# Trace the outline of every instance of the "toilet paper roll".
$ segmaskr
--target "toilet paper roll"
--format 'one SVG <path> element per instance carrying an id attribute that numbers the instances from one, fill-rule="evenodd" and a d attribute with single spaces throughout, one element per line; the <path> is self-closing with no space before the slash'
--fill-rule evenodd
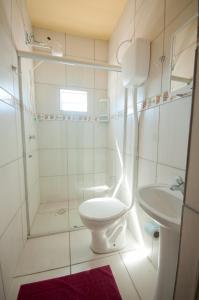
<path id="1" fill-rule="evenodd" d="M 157 223 L 153 222 L 147 222 L 146 224 L 145 222 L 144 228 L 145 232 L 149 235 L 155 238 L 158 238 L 159 236 L 159 225 Z"/>

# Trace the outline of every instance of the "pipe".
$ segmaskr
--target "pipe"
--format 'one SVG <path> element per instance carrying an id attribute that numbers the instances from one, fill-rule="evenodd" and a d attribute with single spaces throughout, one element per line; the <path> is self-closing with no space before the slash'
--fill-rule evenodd
<path id="1" fill-rule="evenodd" d="M 138 181 L 138 127 L 139 123 L 137 105 L 137 87 L 134 87 L 133 92 L 133 104 L 134 122 L 134 127 L 133 146 L 133 173 L 132 192 L 132 200 L 128 210 L 131 210 L 134 204 L 134 199 L 136 192 Z"/>
<path id="2" fill-rule="evenodd" d="M 58 56 L 35 52 L 21 51 L 17 50 L 18 57 L 28 58 L 31 59 L 48 61 L 60 63 L 68 65 L 84 67 L 87 67 L 97 69 L 104 70 L 108 71 L 121 72 L 121 67 L 119 66 L 111 65 L 104 63 L 97 63 L 88 61 L 84 61 L 79 59 L 74 59 L 70 57 L 64 56 L 63 57 L 59 56 Z"/>
<path id="3" fill-rule="evenodd" d="M 132 173 L 133 178 L 131 196 L 131 202 L 129 206 L 122 216 L 121 217 L 129 213 L 130 211 L 133 207 L 135 201 L 134 200 L 136 192 L 138 181 L 138 127 L 139 123 L 137 105 L 137 87 L 134 87 L 133 90 L 133 105 L 134 123 L 133 142 L 133 175 Z M 125 101 L 127 101 L 127 98 L 126 95 L 128 95 L 126 91 L 125 93 Z M 126 139 L 125 135 L 127 135 L 124 132 L 124 143 Z M 126 164 L 125 162 L 124 169 L 125 171 L 126 169 Z M 127 117 L 127 107 L 126 108 L 126 119 Z M 125 145 L 124 150 L 126 147 Z M 125 155 L 124 153 L 123 156 Z M 127 102 L 126 103 L 127 106 Z"/>
<path id="4" fill-rule="evenodd" d="M 27 171 L 27 167 L 26 155 L 27 153 L 26 144 L 25 121 L 23 101 L 22 82 L 22 72 L 21 61 L 21 57 L 18 56 L 18 71 L 19 89 L 20 109 L 21 128 L 22 134 L 22 140 L 23 158 L 23 162 L 24 182 L 25 197 L 26 209 L 26 213 L 27 219 L 26 217 L 27 225 L 27 234 L 29 237 L 30 233 L 30 216 L 29 212 L 28 191 L 28 186 Z"/>

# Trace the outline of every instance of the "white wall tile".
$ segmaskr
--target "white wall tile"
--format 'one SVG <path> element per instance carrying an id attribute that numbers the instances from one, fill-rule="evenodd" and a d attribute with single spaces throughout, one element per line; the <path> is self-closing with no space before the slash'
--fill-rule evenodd
<path id="1" fill-rule="evenodd" d="M 97 123 L 97 121 L 94 125 L 94 147 L 97 148 L 103 148 L 107 147 L 107 137 L 108 125 L 103 123 Z"/>
<path id="2" fill-rule="evenodd" d="M 132 198 L 132 188 L 133 180 L 132 182 L 133 176 L 133 160 L 132 155 L 126 155 L 126 165 L 125 176 L 124 187 L 126 191 L 126 198 L 125 202 L 128 202 L 129 205 Z"/>
<path id="3" fill-rule="evenodd" d="M 152 40 L 157 37 L 162 30 L 163 30 L 164 22 L 164 1 L 162 0 L 151 0 L 149 1 L 143 1 L 141 6 L 137 12 L 136 14 L 135 23 L 135 36 L 138 37 L 146 38 L 150 40 Z"/>
<path id="4" fill-rule="evenodd" d="M 40 83 L 45 83 L 57 85 L 65 85 L 65 65 L 57 63 L 50 63 L 44 62 L 36 68 L 34 72 L 35 82 Z"/>
<path id="5" fill-rule="evenodd" d="M 0 205 L 0 236 L 4 232 L 6 227 L 14 216 L 21 203 L 21 198 L 20 189 L 19 176 L 18 161 L 16 161 L 2 168 L 0 168 L 0 200 L 1 198 Z"/>
<path id="6" fill-rule="evenodd" d="M 144 0 L 136 0 L 136 11 L 139 9 L 143 1 Z"/>
<path id="7" fill-rule="evenodd" d="M 22 158 L 18 160 L 19 176 L 20 187 L 20 191 L 21 203 L 25 201 L 25 193 L 24 178 L 24 165 L 23 160 Z"/>
<path id="8" fill-rule="evenodd" d="M 97 173 L 106 173 L 107 159 L 107 150 L 105 149 L 95 149 L 94 152 L 94 172 Z"/>
<path id="9" fill-rule="evenodd" d="M 181 176 L 184 180 L 185 178 L 185 171 L 183 170 L 178 169 L 166 166 L 159 164 L 157 166 L 157 182 L 159 183 L 168 184 L 170 185 L 175 183 L 175 181 L 176 177 Z"/>
<path id="10" fill-rule="evenodd" d="M 26 165 L 27 169 L 27 174 L 28 188 L 29 190 L 32 186 L 37 181 L 39 177 L 38 160 L 38 151 L 34 151 L 27 155 Z"/>
<path id="11" fill-rule="evenodd" d="M 72 86 L 80 88 L 94 88 L 94 70 L 90 68 L 74 66 L 67 66 L 66 71 L 67 84 L 68 86 Z"/>
<path id="12" fill-rule="evenodd" d="M 116 175 L 116 152 L 114 150 L 108 149 L 107 152 L 108 150 L 107 159 L 107 174 L 111 177 Z"/>
<path id="13" fill-rule="evenodd" d="M 139 155 L 143 158 L 155 161 L 157 160 L 157 155 L 158 135 L 158 130 L 159 112 L 159 108 L 157 107 L 155 108 L 146 110 L 141 112 L 140 116 L 139 131 Z"/>
<path id="14" fill-rule="evenodd" d="M 27 240 L 27 234 L 28 236 L 27 227 L 27 217 L 26 208 L 26 204 L 25 201 L 21 208 L 21 212 L 22 224 L 22 228 L 23 238 L 24 246 Z"/>
<path id="15" fill-rule="evenodd" d="M 186 194 L 185 201 L 189 207 L 191 207 L 197 211 L 199 211 L 199 207 L 198 196 L 199 192 L 198 177 L 199 162 L 198 158 L 199 146 L 198 131 L 199 125 L 199 121 L 198 117 L 199 113 L 198 92 L 199 88 L 199 78 L 198 74 L 199 70 L 197 66 L 197 68 L 195 88 L 193 99 L 193 111 L 191 129 L 190 135 L 189 156 L 188 164 L 187 169 L 187 179 Z"/>
<path id="16" fill-rule="evenodd" d="M 94 181 L 94 174 L 85 174 L 83 177 L 84 184 L 82 185 L 84 186 L 83 189 L 83 195 L 84 201 L 90 199 L 94 197 L 95 190 Z"/>
<path id="17" fill-rule="evenodd" d="M 94 41 L 93 39 L 78 37 L 76 36 L 66 35 L 66 55 L 82 58 L 90 60 L 94 60 Z"/>
<path id="18" fill-rule="evenodd" d="M 66 150 L 56 149 L 47 149 L 45 150 L 40 150 L 39 153 L 39 166 L 40 176 L 48 176 L 65 175 L 67 172 L 67 154 Z"/>
<path id="19" fill-rule="evenodd" d="M 186 165 L 187 150 L 189 129 L 191 103 L 190 96 L 189 98 L 184 98 L 167 104 L 160 107 L 160 124 L 159 135 L 158 158 L 158 162 L 181 169 L 185 169 Z"/>
<path id="20" fill-rule="evenodd" d="M 69 148 L 77 149 L 80 148 L 93 148 L 94 144 L 94 126 L 92 122 L 69 122 L 66 122 L 67 140 L 68 149 Z"/>
<path id="21" fill-rule="evenodd" d="M 5 295 L 4 290 L 3 281 L 1 269 L 0 267 L 0 299 L 5 300 Z"/>
<path id="22" fill-rule="evenodd" d="M 12 107 L 0 101 L 0 140 L 4 142 L 1 145 L 1 147 L 0 166 L 5 164 L 17 158 L 18 154 L 17 134 L 16 129 L 15 109 Z"/>
<path id="23" fill-rule="evenodd" d="M 44 177 L 40 178 L 41 201 L 42 203 L 53 202 L 58 202 L 65 201 L 67 200 L 68 192 L 67 177 L 65 176 L 57 176 L 55 177 Z"/>
<path id="24" fill-rule="evenodd" d="M 24 26 L 26 26 L 26 30 L 27 30 L 30 32 L 31 29 L 28 23 L 26 22 L 27 18 L 24 13 L 24 17 L 22 19 L 22 3 L 19 4 L 17 0 L 13 0 L 15 1 L 12 1 L 12 35 L 14 44 L 17 49 L 26 50 L 27 50 L 30 48 L 26 45 L 25 40 L 25 30 Z M 26 14 L 27 16 L 27 12 L 25 12 Z"/>
<path id="25" fill-rule="evenodd" d="M 151 53 L 150 62 L 149 73 L 148 78 L 144 86 L 145 86 L 145 94 L 146 98 L 161 94 L 161 89 L 162 69 L 162 65 L 161 58 L 163 55 L 163 38 L 164 36 L 162 32 L 156 39 L 151 42 Z"/>
<path id="26" fill-rule="evenodd" d="M 196 291 L 196 285 L 198 281 L 198 260 L 199 246 L 197 230 L 199 225 L 199 215 L 193 211 L 185 207 L 182 228 L 182 234 L 180 250 L 179 256 L 179 260 L 176 290 L 175 293 L 175 299 L 178 300 L 194 299 L 195 289 Z"/>
<path id="27" fill-rule="evenodd" d="M 59 87 L 58 87 L 54 85 L 39 83 L 35 83 L 35 93 L 36 105 L 37 113 L 56 113 L 60 111 L 59 96 Z"/>
<path id="28" fill-rule="evenodd" d="M 156 164 L 153 162 L 143 159 L 139 159 L 138 172 L 138 186 L 146 185 L 155 183 L 156 177 Z"/>
<path id="29" fill-rule="evenodd" d="M 53 149 L 54 148 L 62 148 L 66 147 L 67 140 L 64 123 L 63 121 L 42 121 L 38 123 L 38 128 L 37 126 L 38 132 L 38 145 L 39 149 L 44 149 L 49 148 Z"/>
<path id="30" fill-rule="evenodd" d="M 95 197 L 104 197 L 106 195 L 106 191 L 101 190 L 98 188 L 107 184 L 107 177 L 106 173 L 102 173 L 100 174 L 94 174 L 94 185 L 97 189 L 96 188 L 94 195 L 95 193 Z"/>
<path id="31" fill-rule="evenodd" d="M 4 0 L 2 1 L 1 2 L 2 10 L 4 13 L 6 17 L 6 23 L 8 26 L 10 30 L 11 28 L 10 29 L 11 23 L 11 8 L 12 0 Z"/>
<path id="32" fill-rule="evenodd" d="M 133 143 L 134 127 L 134 119 L 133 115 L 128 115 L 127 117 L 127 121 L 126 138 L 126 153 L 130 155 L 131 153 L 132 155 L 133 147 Z"/>
<path id="33" fill-rule="evenodd" d="M 189 5 L 192 0 L 167 0 L 166 3 L 166 10 L 165 14 L 166 18 L 165 20 L 167 25 L 176 18 L 177 18 L 180 13 Z"/>
<path id="34" fill-rule="evenodd" d="M 105 90 L 99 90 L 95 89 L 94 92 L 94 115 L 97 116 L 102 113 L 102 104 L 101 100 L 103 99 L 107 99 L 109 101 L 107 98 L 107 91 Z"/>
<path id="35" fill-rule="evenodd" d="M 198 9 L 198 4 L 197 0 L 193 0 L 195 1 L 189 1 L 190 4 L 178 15 L 176 17 L 166 28 L 165 32 L 164 45 L 164 50 L 165 60 L 163 66 L 162 90 L 163 91 L 168 91 L 170 88 L 170 77 L 171 65 L 170 67 L 171 59 L 171 54 L 173 34 L 187 22 L 195 15 Z M 167 4 L 169 10 L 169 5 L 170 7 L 170 14 L 172 15 L 173 13 L 171 9 L 171 2 L 173 2 L 169 0 Z M 178 9 L 182 10 L 180 5 L 181 1 L 175 0 L 175 5 L 178 4 Z M 183 6 L 186 1 L 188 4 L 188 1 L 184 0 L 182 2 Z M 175 12 L 175 7 L 174 9 L 174 14 Z"/>
<path id="36" fill-rule="evenodd" d="M 0 260 L 2 270 L 4 287 L 5 289 L 6 297 L 7 299 L 12 285 L 12 278 L 14 274 L 15 268 L 19 258 L 21 252 L 23 247 L 22 227 L 21 220 L 21 212 L 19 211 L 6 231 L 0 241 L 0 251 L 1 255 Z M 14 250 L 13 252 L 13 248 L 14 246 Z"/>
<path id="37" fill-rule="evenodd" d="M 22 137 L 21 122 L 21 115 L 20 110 L 18 107 L 16 110 L 16 115 L 15 113 L 16 119 L 16 126 L 17 136 L 18 152 L 18 157 L 22 157 L 23 153 L 22 141 Z"/>
<path id="38" fill-rule="evenodd" d="M 31 185 L 31 186 L 28 191 L 28 204 L 29 214 L 30 226 L 32 223 L 39 206 L 40 202 L 40 193 L 38 181 Z"/>
<path id="39" fill-rule="evenodd" d="M 115 51 L 121 42 L 128 39 L 131 39 L 133 35 L 134 31 L 134 27 L 135 9 L 135 1 L 131 0 L 126 2 L 127 3 L 124 9 L 121 17 L 118 21 L 117 25 L 111 37 L 109 45 L 109 53 L 110 63 L 112 64 L 116 64 L 118 63 L 116 59 Z M 121 60 L 123 54 L 126 48 L 127 47 L 122 47 L 121 51 L 121 55 L 118 60 Z M 126 46 L 128 45 L 123 45 Z"/>
<path id="40" fill-rule="evenodd" d="M 9 13 L 7 11 L 7 15 L 6 17 L 3 8 L 1 8 L 0 13 L 0 36 L 2 47 L 1 45 L 0 54 L 0 80 L 1 86 L 9 92 L 13 94 L 13 88 L 12 73 L 11 69 L 12 61 L 12 44 L 11 35 L 8 26 L 7 22 L 7 18 Z"/>
<path id="41" fill-rule="evenodd" d="M 69 149 L 68 152 L 68 173 L 69 175 L 76 174 L 84 174 L 93 173 L 94 169 L 94 155 L 93 150 L 89 149 Z"/>
<path id="42" fill-rule="evenodd" d="M 95 71 L 95 81 L 94 85 L 96 89 L 100 89 L 105 90 L 107 89 L 107 73 L 106 71 L 96 70 Z"/>
<path id="43" fill-rule="evenodd" d="M 99 40 L 95 40 L 94 44 L 95 46 L 95 59 L 96 61 L 100 61 L 107 62 L 108 58 L 108 42 L 106 41 Z"/>
<path id="44" fill-rule="evenodd" d="M 83 192 L 84 183 L 84 179 L 83 175 L 71 175 L 69 176 L 68 177 L 68 192 L 69 208 L 77 208 L 79 205 L 83 200 L 83 196 L 84 190 Z"/>

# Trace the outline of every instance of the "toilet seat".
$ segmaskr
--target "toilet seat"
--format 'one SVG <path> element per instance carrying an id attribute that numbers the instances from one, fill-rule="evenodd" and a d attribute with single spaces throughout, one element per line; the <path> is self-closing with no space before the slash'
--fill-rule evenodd
<path id="1" fill-rule="evenodd" d="M 80 205 L 79 210 L 80 216 L 89 220 L 101 221 L 105 221 L 111 219 L 116 219 L 126 211 L 127 211 L 127 207 L 119 200 L 116 198 L 106 197 L 102 197 L 104 198 L 96 198 L 88 200 L 84 202 Z"/>

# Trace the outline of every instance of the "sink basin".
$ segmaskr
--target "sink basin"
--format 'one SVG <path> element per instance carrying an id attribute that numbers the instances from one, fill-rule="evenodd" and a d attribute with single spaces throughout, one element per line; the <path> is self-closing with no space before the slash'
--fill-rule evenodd
<path id="1" fill-rule="evenodd" d="M 181 219 L 181 214 L 183 201 L 183 197 L 181 191 L 172 191 L 168 185 L 150 185 L 142 187 L 138 190 L 138 200 L 140 205 L 145 212 L 161 225 L 167 227 L 171 229 L 178 230 L 180 229 Z"/>
<path id="2" fill-rule="evenodd" d="M 179 244 L 180 232 L 181 218 L 181 214 L 183 202 L 183 194 L 179 191 L 172 191 L 168 185 L 147 185 L 139 188 L 137 194 L 138 203 L 145 212 L 157 222 L 160 224 L 160 242 L 159 255 L 158 278 L 155 296 L 154 300 L 172 300 L 173 296 L 177 265 Z"/>

